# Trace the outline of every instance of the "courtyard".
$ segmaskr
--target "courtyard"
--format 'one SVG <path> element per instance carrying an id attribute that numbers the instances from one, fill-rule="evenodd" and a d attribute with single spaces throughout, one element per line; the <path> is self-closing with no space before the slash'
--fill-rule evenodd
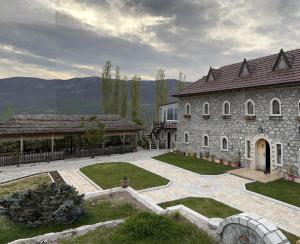
<path id="1" fill-rule="evenodd" d="M 60 161 L 56 161 L 48 163 L 40 163 L 29 165 L 2 167 L 1 169 L 0 178 L 2 182 L 34 174 L 47 172 L 57 170 L 63 177 L 67 172 L 69 177 L 64 177 L 65 182 L 77 188 L 81 187 L 80 192 L 89 194 L 93 191 L 96 192 L 120 186 L 121 177 L 126 176 L 132 180 L 132 187 L 138 190 L 139 194 L 153 202 L 162 206 L 170 206 L 179 204 L 183 204 L 192 209 L 210 217 L 215 215 L 221 217 L 240 212 L 252 213 L 268 219 L 280 228 L 295 235 L 300 236 L 300 224 L 299 226 L 300 213 L 299 208 L 288 205 L 250 192 L 245 189 L 247 184 L 256 184 L 251 181 L 228 173 L 229 167 L 217 169 L 220 165 L 206 161 L 203 166 L 200 161 L 197 168 L 189 169 L 180 167 L 179 163 L 165 162 L 157 160 L 176 156 L 169 154 L 167 150 L 160 150 L 146 151 L 142 150 L 137 152 L 120 155 L 103 156 L 99 157 Z M 184 162 L 188 162 L 189 158 L 183 158 Z M 198 173 L 204 168 L 206 173 Z M 194 199 L 200 199 L 196 204 Z M 216 206 L 216 209 L 212 209 L 211 206 Z"/>

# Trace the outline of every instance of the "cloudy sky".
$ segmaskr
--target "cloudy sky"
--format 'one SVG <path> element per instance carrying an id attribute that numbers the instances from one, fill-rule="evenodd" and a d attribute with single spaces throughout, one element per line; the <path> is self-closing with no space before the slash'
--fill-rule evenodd
<path id="1" fill-rule="evenodd" d="M 177 78 L 180 70 L 185 73 L 188 81 L 194 81 L 207 73 L 210 66 L 217 67 L 234 62 L 242 61 L 244 57 L 248 59 L 278 52 L 281 47 L 285 50 L 300 48 L 300 0 L 160 0 L 0 0 L 0 78 L 15 76 L 26 76 L 46 78 L 66 78 L 99 75 L 106 60 L 111 60 L 114 66 L 119 65 L 123 74 L 130 77 L 135 73 L 139 74 L 145 79 L 152 79 L 159 68 L 163 68 L 166 72 L 167 78 Z"/>

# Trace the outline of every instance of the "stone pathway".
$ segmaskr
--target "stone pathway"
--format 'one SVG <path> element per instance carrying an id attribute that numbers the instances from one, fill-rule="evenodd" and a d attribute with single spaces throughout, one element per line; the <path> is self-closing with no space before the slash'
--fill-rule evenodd
<path id="1" fill-rule="evenodd" d="M 78 171 L 80 170 L 61 170 L 63 171 L 58 171 L 61 176 L 67 184 L 72 186 L 76 188 L 79 193 L 91 193 L 96 192 L 102 189 L 94 184 L 82 174 Z"/>
<path id="2" fill-rule="evenodd" d="M 290 208 L 283 204 L 277 203 L 261 197 L 252 194 L 244 190 L 244 185 L 252 181 L 243 178 L 228 174 L 226 174 L 215 176 L 204 176 L 153 159 L 148 159 L 131 162 L 135 165 L 157 174 L 166 178 L 173 182 L 169 187 L 155 190 L 143 191 L 141 194 L 150 198 L 157 203 L 174 200 L 186 197 L 209 197 L 245 212 L 256 214 L 269 220 L 279 227 L 299 236 L 300 236 L 300 211 Z"/>

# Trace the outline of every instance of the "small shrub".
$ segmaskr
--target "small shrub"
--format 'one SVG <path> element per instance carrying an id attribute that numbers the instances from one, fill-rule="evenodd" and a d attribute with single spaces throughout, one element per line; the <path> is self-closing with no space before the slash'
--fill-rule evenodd
<path id="1" fill-rule="evenodd" d="M 71 223 L 78 219 L 85 212 L 83 206 L 83 196 L 78 193 L 75 188 L 65 184 L 59 184 L 53 183 L 51 184 L 43 184 L 34 189 L 23 192 L 16 192 L 7 197 L 0 199 L 0 214 L 6 216 L 14 222 L 23 223 L 29 227 L 33 227 L 50 223 Z"/>

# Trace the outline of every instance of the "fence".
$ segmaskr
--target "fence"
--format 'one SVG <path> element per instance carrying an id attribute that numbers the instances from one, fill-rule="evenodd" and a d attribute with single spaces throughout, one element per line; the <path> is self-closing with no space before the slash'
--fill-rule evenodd
<path id="1" fill-rule="evenodd" d="M 5 166 L 21 164 L 25 164 L 39 162 L 52 161 L 57 160 L 61 160 L 65 158 L 84 157 L 97 156 L 115 154 L 133 152 L 133 145 L 122 145 L 120 146 L 114 146 L 102 148 L 96 148 L 82 149 L 76 148 L 72 154 L 64 151 L 60 151 L 51 153 L 52 152 L 32 153 L 24 153 L 22 156 L 17 154 L 13 155 L 0 155 L 0 166 Z"/>

